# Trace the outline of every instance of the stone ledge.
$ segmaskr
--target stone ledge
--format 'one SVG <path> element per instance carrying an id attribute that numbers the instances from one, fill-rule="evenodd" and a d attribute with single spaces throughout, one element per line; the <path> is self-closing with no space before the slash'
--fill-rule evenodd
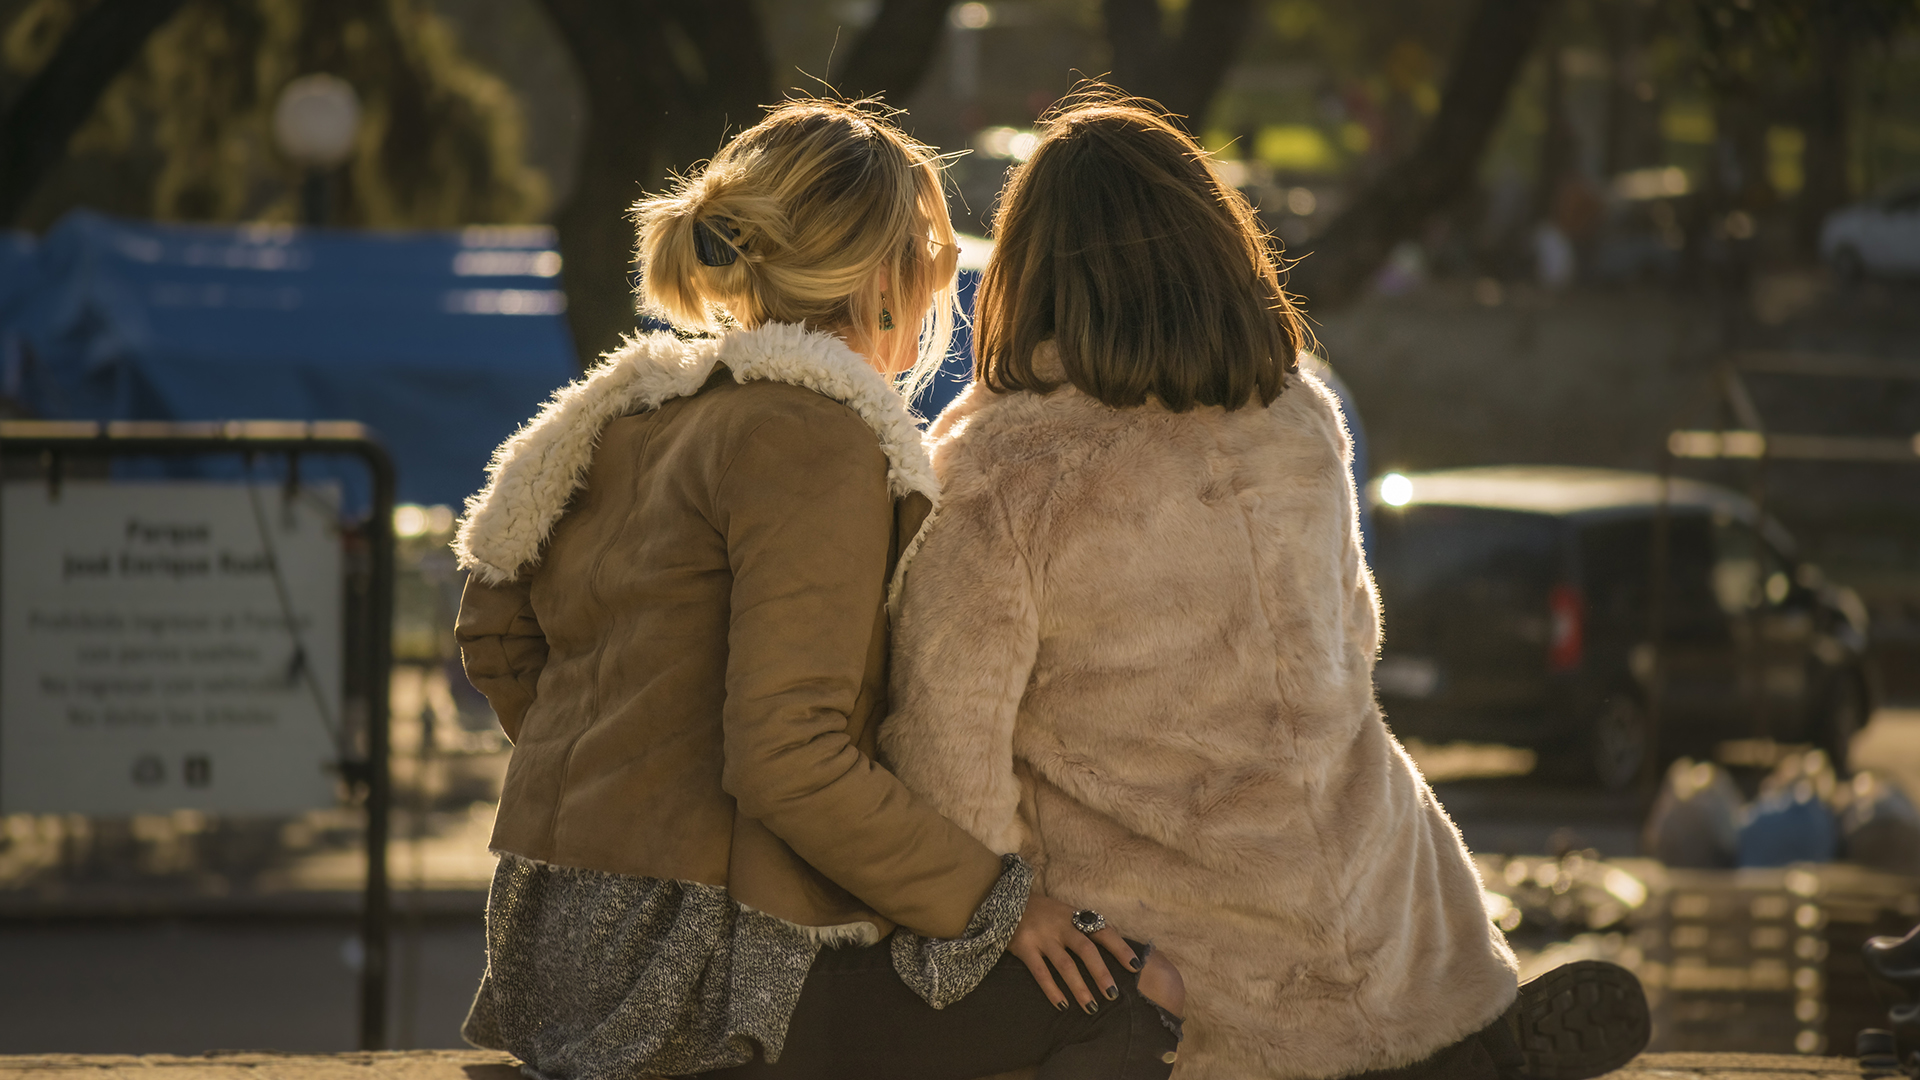
<path id="1" fill-rule="evenodd" d="M 1858 1059 L 1799 1055 L 1744 1053 L 1669 1052 L 1644 1054 L 1611 1076 L 1638 1080 L 1690 1080 L 1725 1077 L 1729 1080 L 1755 1080 L 1766 1075 L 1790 1080 L 1809 1080 L 1814 1077 L 1860 1080 L 1863 1075 Z"/>
<path id="2" fill-rule="evenodd" d="M 0 1056 L 0 1080 L 223 1080 L 522 1080 L 513 1058 L 495 1052 L 450 1050 L 302 1055 L 249 1052 L 217 1053 L 200 1056 L 62 1055 Z M 1856 1059 L 1786 1055 L 1725 1053 L 1647 1053 L 1611 1077 L 1624 1080 L 1862 1080 Z"/>
<path id="3" fill-rule="evenodd" d="M 489 1051 L 449 1050 L 296 1055 L 261 1052 L 218 1052 L 200 1056 L 63 1054 L 0 1056 L 0 1080 L 198 1080 L 203 1077 L 209 1080 L 523 1080 L 515 1061 L 507 1055 Z"/>

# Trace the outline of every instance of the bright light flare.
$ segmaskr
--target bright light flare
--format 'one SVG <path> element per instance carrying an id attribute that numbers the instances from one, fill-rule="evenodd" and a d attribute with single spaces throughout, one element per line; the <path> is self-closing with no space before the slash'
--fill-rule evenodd
<path id="1" fill-rule="evenodd" d="M 980 30 L 991 26 L 994 20 L 994 11 L 988 4 L 980 2 L 969 2 L 960 5 L 954 9 L 950 17 L 952 24 L 960 28 L 971 30 Z"/>
<path id="2" fill-rule="evenodd" d="M 395 507 L 393 514 L 393 529 L 397 538 L 410 539 L 430 535 L 451 534 L 455 524 L 455 515 L 452 507 L 444 505 L 425 506 L 413 504 L 400 504 Z"/>
<path id="3" fill-rule="evenodd" d="M 1602 880 L 1604 889 L 1628 907 L 1636 909 L 1644 904 L 1649 895 L 1647 887 L 1635 876 L 1619 868 L 1608 868 Z"/>
<path id="4" fill-rule="evenodd" d="M 401 538 L 413 538 L 426 534 L 428 526 L 428 518 L 426 508 L 411 504 L 402 504 L 394 508 L 393 515 L 393 530 L 395 535 Z"/>
<path id="5" fill-rule="evenodd" d="M 1388 473 L 1380 480 L 1379 493 L 1380 500 L 1387 505 L 1399 507 L 1407 505 L 1413 497 L 1413 484 L 1409 478 L 1399 473 Z"/>
<path id="6" fill-rule="evenodd" d="M 1036 132 L 1008 127 L 990 127 L 975 133 L 972 144 L 973 148 L 984 157 L 996 159 L 1010 159 L 1016 162 L 1023 162 L 1030 158 L 1037 148 L 1040 138 Z"/>

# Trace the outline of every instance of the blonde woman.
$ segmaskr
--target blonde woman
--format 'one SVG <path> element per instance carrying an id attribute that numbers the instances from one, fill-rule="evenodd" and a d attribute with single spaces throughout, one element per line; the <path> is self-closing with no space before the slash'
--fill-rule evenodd
<path id="1" fill-rule="evenodd" d="M 1484 910 L 1480 881 L 1454 827 L 1383 721 L 1370 681 L 1381 632 L 1374 589 L 1360 547 L 1347 434 L 1331 392 L 1294 363 L 1303 332 L 1248 203 L 1218 178 L 1201 150 L 1157 111 L 1098 92 L 1056 115 L 1001 199 L 994 252 L 977 293 L 975 383 L 935 423 L 933 460 L 946 498 L 905 573 L 890 713 L 880 733 L 883 758 L 914 791 L 996 851 L 1023 855 L 1047 893 L 1104 913 L 1162 948 L 1185 974 L 1188 1036 L 1177 1074 L 1190 1080 L 1369 1078 L 1383 1080 L 1576 1080 L 1623 1065 L 1647 1040 L 1646 1004 L 1630 972 L 1602 963 L 1564 967 L 1516 994 L 1515 959 Z"/>
<path id="2" fill-rule="evenodd" d="M 891 377 L 936 364 L 948 344 L 955 250 L 934 155 L 870 109 L 809 100 L 776 107 L 675 191 L 637 204 L 644 300 L 678 325 L 710 335 L 631 338 L 501 447 L 461 527 L 456 550 L 470 577 L 456 628 L 468 677 L 487 695 L 514 746 L 491 844 L 501 857 L 488 902 L 488 967 L 463 1033 L 477 1045 L 512 1052 L 538 1077 L 573 1080 L 709 1073 L 766 1077 L 962 1078 L 1038 1064 L 1044 1077 L 1165 1077 L 1174 1058 L 1180 985 L 1173 968 L 1031 888 L 1031 869 L 986 849 L 873 762 L 875 720 L 884 711 L 888 633 L 884 599 L 898 556 L 939 494 L 917 430 Z"/>

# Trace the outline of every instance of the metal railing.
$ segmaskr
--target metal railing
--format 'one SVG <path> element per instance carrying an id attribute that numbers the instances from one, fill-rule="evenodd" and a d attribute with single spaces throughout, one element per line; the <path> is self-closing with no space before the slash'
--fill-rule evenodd
<path id="1" fill-rule="evenodd" d="M 1670 430 L 1660 454 L 1661 498 L 1653 531 L 1652 572 L 1653 597 L 1648 618 L 1654 665 L 1649 682 L 1648 734 L 1642 792 L 1649 801 L 1658 785 L 1667 601 L 1671 575 L 1669 546 L 1671 481 L 1678 461 L 1686 460 L 1750 463 L 1749 488 L 1756 533 L 1765 533 L 1768 516 L 1768 464 L 1777 460 L 1837 464 L 1920 464 L 1920 432 L 1906 438 L 1780 432 L 1770 429 L 1746 384 L 1748 374 L 1778 375 L 1837 380 L 1920 381 L 1920 362 L 1841 353 L 1745 350 L 1727 353 L 1716 368 L 1714 391 L 1734 425 L 1713 429 Z"/>
<path id="2" fill-rule="evenodd" d="M 231 421 L 196 423 L 0 420 L 0 458 L 36 458 L 46 482 L 58 488 L 71 460 L 238 455 L 246 460 L 284 455 L 291 480 L 299 477 L 299 458 L 312 455 L 343 455 L 363 462 L 371 479 L 371 510 L 364 527 L 370 554 L 365 615 L 357 632 L 349 625 L 348 650 L 357 645 L 363 662 L 366 723 L 363 757 L 343 756 L 338 768 L 351 791 L 363 792 L 366 811 L 366 872 L 360 934 L 363 951 L 359 987 L 359 1042 L 362 1049 L 383 1049 L 386 1041 L 391 904 L 387 860 L 391 813 L 389 671 L 391 667 L 394 584 L 394 539 L 392 527 L 396 488 L 393 460 L 363 425 L 348 421 Z"/>

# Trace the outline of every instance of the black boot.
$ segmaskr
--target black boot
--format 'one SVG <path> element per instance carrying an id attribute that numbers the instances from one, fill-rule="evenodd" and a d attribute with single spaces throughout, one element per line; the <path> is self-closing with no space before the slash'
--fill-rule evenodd
<path id="1" fill-rule="evenodd" d="M 1894 1005 L 1889 1011 L 1889 1021 L 1892 1030 L 1894 1057 L 1898 1067 L 1909 1076 L 1920 1077 L 1920 1004 Z"/>
<path id="2" fill-rule="evenodd" d="M 1862 955 L 1869 982 L 1876 996 L 1888 1010 L 1895 1059 L 1903 1072 L 1920 1077 L 1920 926 L 1903 937 L 1874 937 L 1863 946 Z"/>
<path id="3" fill-rule="evenodd" d="M 1903 937 L 1874 937 L 1865 944 L 1862 951 L 1870 983 L 1877 997 L 1889 1008 L 1920 1003 L 1920 926 Z"/>
<path id="4" fill-rule="evenodd" d="M 1643 989 L 1633 973 L 1618 965 L 1598 960 L 1585 960 L 1563 965 L 1521 986 L 1517 1000 L 1505 1016 L 1506 1026 L 1524 1059 L 1523 1076 L 1532 1080 L 1587 1080 L 1624 1066 L 1644 1049 L 1650 1037 L 1650 1016 Z"/>
<path id="5" fill-rule="evenodd" d="M 1882 1074 L 1897 1071 L 1898 1063 L 1893 1032 L 1883 1029 L 1863 1029 L 1856 1034 L 1856 1055 L 1859 1059 L 1864 1074 Z"/>

